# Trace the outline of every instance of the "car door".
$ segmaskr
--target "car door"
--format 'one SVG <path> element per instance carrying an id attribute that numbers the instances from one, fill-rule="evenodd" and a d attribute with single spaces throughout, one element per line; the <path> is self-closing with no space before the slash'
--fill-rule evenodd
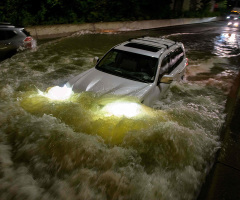
<path id="1" fill-rule="evenodd" d="M 160 58 L 159 61 L 158 66 L 158 70 L 157 70 L 155 79 L 154 83 L 150 84 L 149 83 L 150 88 L 146 94 L 144 96 L 142 100 L 142 103 L 148 106 L 154 106 L 155 102 L 160 100 L 164 96 L 166 92 L 169 87 L 169 84 L 165 83 L 161 83 L 161 79 L 164 75 L 168 74 L 168 72 L 170 61 L 170 54 L 163 56 L 163 59 Z"/>
<path id="2" fill-rule="evenodd" d="M 177 56 L 176 56 L 174 51 L 172 51 L 168 53 L 164 55 L 163 54 L 163 58 L 160 64 L 160 68 L 159 71 L 157 84 L 155 88 L 154 94 L 156 95 L 155 98 L 159 100 L 159 99 L 163 98 L 166 94 L 168 89 L 169 89 L 171 81 L 165 82 L 164 82 L 162 78 L 166 75 L 169 75 L 169 78 L 173 80 L 177 80 L 178 78 L 178 69 L 176 69 L 177 60 Z"/>
<path id="3" fill-rule="evenodd" d="M 183 48 L 175 50 L 174 50 L 164 55 L 162 55 L 163 59 L 160 59 L 159 69 L 158 73 L 156 77 L 157 80 L 151 91 L 147 96 L 143 102 L 143 103 L 147 105 L 154 106 L 155 102 L 159 100 L 165 96 L 170 86 L 171 81 L 167 83 L 162 81 L 163 80 L 162 78 L 166 75 L 168 75 L 169 79 L 170 80 L 175 80 L 177 81 L 181 79 L 181 78 L 184 74 L 185 70 L 184 53 L 182 49 Z"/>

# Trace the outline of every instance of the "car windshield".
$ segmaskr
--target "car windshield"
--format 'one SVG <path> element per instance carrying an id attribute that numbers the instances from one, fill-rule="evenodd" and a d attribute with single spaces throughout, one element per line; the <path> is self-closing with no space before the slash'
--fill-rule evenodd
<path id="1" fill-rule="evenodd" d="M 97 64 L 96 69 L 118 76 L 125 78 L 142 82 L 150 83 L 154 81 L 156 73 L 158 60 L 157 58 L 147 56 L 139 54 L 124 51 L 113 49 L 107 53 L 101 61 Z"/>

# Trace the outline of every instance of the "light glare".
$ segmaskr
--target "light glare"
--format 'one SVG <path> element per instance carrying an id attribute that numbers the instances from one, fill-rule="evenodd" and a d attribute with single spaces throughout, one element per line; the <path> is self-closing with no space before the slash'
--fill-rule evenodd
<path id="1" fill-rule="evenodd" d="M 108 113 L 119 117 L 123 116 L 128 117 L 133 117 L 139 115 L 141 111 L 141 106 L 139 104 L 131 102 L 115 102 L 113 103 L 108 104 L 104 107 L 104 111 L 108 112 Z"/>
<path id="2" fill-rule="evenodd" d="M 40 91 L 39 93 L 44 96 L 53 100 L 58 100 L 62 101 L 68 99 L 72 94 L 73 93 L 72 88 L 70 88 L 65 85 L 62 87 L 56 86 L 51 88 L 46 92 L 48 93 L 44 93 Z"/>

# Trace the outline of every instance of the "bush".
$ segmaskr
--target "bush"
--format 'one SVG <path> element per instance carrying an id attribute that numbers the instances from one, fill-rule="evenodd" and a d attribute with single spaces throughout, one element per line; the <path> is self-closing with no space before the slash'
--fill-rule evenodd
<path id="1" fill-rule="evenodd" d="M 209 13 L 209 0 L 201 0 L 204 4 L 200 10 L 182 12 L 181 9 L 174 12 L 171 9 L 171 1 L 167 0 L 126 0 L 110 0 L 112 1 L 104 0 L 70 0 L 66 1 L 62 0 L 44 0 L 31 2 L 33 0 L 7 0 L 3 1 L 0 1 L 0 21 L 7 21 L 16 24 L 25 26 L 34 25 L 62 24 L 69 23 L 78 23 L 107 21 L 121 21 L 138 20 L 163 19 L 185 17 L 206 17 L 222 13 Z"/>

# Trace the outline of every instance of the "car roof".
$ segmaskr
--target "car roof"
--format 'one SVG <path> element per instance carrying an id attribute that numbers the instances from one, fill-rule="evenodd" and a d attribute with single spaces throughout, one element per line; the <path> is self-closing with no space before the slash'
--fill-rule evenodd
<path id="1" fill-rule="evenodd" d="M 14 30 L 18 29 L 22 30 L 20 29 L 24 29 L 25 28 L 19 27 L 18 26 L 16 27 L 17 26 L 10 24 L 12 23 L 4 22 L 0 22 L 0 29 L 16 29 Z"/>
<path id="2" fill-rule="evenodd" d="M 0 22 L 0 28 L 14 28 L 15 26 L 10 23 L 6 22 Z"/>
<path id="3" fill-rule="evenodd" d="M 152 37 L 140 37 L 142 38 L 131 39 L 128 41 L 120 44 L 114 47 L 116 49 L 122 50 L 145 55 L 147 56 L 156 57 L 158 58 L 162 53 L 171 47 L 177 44 L 178 46 L 182 44 L 181 43 L 177 43 L 174 41 L 168 39 Z"/>

